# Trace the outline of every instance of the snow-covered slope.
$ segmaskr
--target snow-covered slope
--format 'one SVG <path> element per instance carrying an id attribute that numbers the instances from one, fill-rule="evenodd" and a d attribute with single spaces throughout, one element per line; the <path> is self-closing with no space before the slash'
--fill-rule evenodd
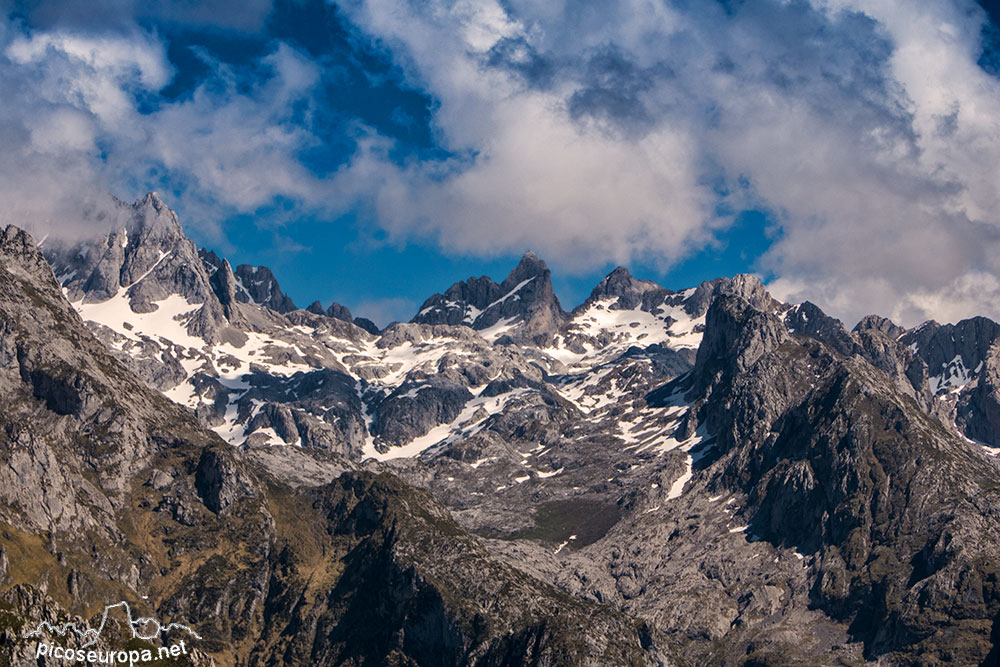
<path id="1" fill-rule="evenodd" d="M 652 283 L 623 279 L 621 268 L 608 277 L 585 304 L 569 315 L 558 306 L 546 264 L 529 252 L 501 284 L 474 278 L 428 300 L 411 324 L 397 324 L 375 335 L 352 324 L 345 308 L 293 310 L 269 269 L 242 266 L 233 271 L 229 263 L 186 239 L 174 214 L 153 193 L 132 205 L 120 204 L 107 236 L 74 245 L 48 244 L 45 251 L 75 309 L 140 375 L 175 401 L 185 405 L 232 444 L 283 444 L 325 448 L 355 458 L 396 458 L 441 451 L 459 439 L 478 435 L 507 414 L 536 412 L 539 403 L 563 406 L 591 425 L 630 444 L 635 433 L 623 433 L 601 409 L 640 400 L 644 393 L 690 367 L 703 325 L 706 287 L 674 294 Z M 635 303 L 635 286 L 654 299 Z M 461 319 L 447 314 L 460 308 Z"/>
<path id="2" fill-rule="evenodd" d="M 346 307 L 313 305 L 307 310 L 295 309 L 267 267 L 232 266 L 211 252 L 199 250 L 184 235 L 176 217 L 154 193 L 129 206 L 119 202 L 106 236 L 80 244 L 47 243 L 43 248 L 69 299 L 84 319 L 150 384 L 187 407 L 233 445 L 283 444 L 326 449 L 354 458 L 390 459 L 444 453 L 464 440 L 480 440 L 487 435 L 541 429 L 544 438 L 569 441 L 571 432 L 615 441 L 624 455 L 665 452 L 677 445 L 677 409 L 649 407 L 644 398 L 650 391 L 691 369 L 705 329 L 707 312 L 717 290 L 730 284 L 778 315 L 789 333 L 817 338 L 844 355 L 865 354 L 891 372 L 933 411 L 945 412 L 967 436 L 1000 446 L 983 435 L 980 413 L 964 407 L 984 390 L 979 379 L 1000 327 L 983 317 L 944 327 L 931 322 L 908 333 L 886 321 L 870 321 L 852 334 L 809 302 L 792 307 L 775 302 L 753 278 L 720 279 L 676 292 L 634 277 L 623 266 L 613 270 L 571 314 L 563 311 L 552 291 L 550 271 L 538 257 L 528 252 L 501 284 L 485 277 L 468 279 L 425 301 L 411 324 L 396 324 L 382 332 L 354 325 Z M 905 359 L 887 360 L 870 349 L 874 335 L 882 346 L 903 346 Z"/>

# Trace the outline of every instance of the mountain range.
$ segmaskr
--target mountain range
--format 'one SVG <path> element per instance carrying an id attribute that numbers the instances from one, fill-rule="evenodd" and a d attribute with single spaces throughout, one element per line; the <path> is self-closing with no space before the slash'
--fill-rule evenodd
<path id="1" fill-rule="evenodd" d="M 426 300 L 410 322 L 379 328 L 337 303 L 296 308 L 267 267 L 236 266 L 186 239 L 176 215 L 153 193 L 130 205 L 118 201 L 102 235 L 82 241 L 34 240 L 13 226 L 0 238 L 0 379 L 10 406 L 0 421 L 6 468 L 0 474 L 0 609 L 32 626 L 91 615 L 119 598 L 192 625 L 202 638 L 198 664 L 501 665 L 734 665 L 995 664 L 1000 656 L 1000 325 L 984 317 L 907 329 L 873 314 L 850 330 L 812 303 L 782 304 L 753 276 L 727 277 L 673 291 L 617 268 L 568 313 L 556 298 L 546 263 L 529 251 L 500 283 L 486 276 L 458 282 Z M 19 664 L 32 664 L 14 623 L 0 613 L 0 640 Z"/>

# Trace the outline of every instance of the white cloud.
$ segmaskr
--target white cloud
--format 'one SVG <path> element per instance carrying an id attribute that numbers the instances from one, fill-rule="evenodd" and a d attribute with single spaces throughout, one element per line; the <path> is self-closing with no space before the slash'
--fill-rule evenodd
<path id="1" fill-rule="evenodd" d="M 762 205 L 776 214 L 782 232 L 760 266 L 779 277 L 773 287 L 788 298 L 809 298 L 850 322 L 868 312 L 894 313 L 905 322 L 984 313 L 1000 318 L 1000 304 L 984 276 L 1000 275 L 997 228 L 1000 223 L 1000 83 L 976 66 L 983 13 L 972 2 L 928 0 L 903 5 L 885 0 L 815 0 L 813 8 L 801 3 L 766 2 L 737 4 L 730 15 L 718 3 L 667 4 L 637 0 L 622 3 L 494 1 L 421 4 L 390 0 L 375 0 L 348 6 L 355 20 L 400 53 L 412 81 L 427 88 L 440 104 L 434 118 L 442 143 L 463 157 L 432 171 L 421 165 L 401 169 L 371 153 L 359 155 L 354 165 L 378 183 L 377 219 L 398 238 L 429 235 L 448 250 L 485 255 L 533 246 L 562 270 L 586 271 L 607 262 L 658 259 L 663 267 L 709 241 L 722 221 L 715 214 L 719 184 L 728 188 L 730 205 Z M 471 41 L 486 14 L 501 29 Z"/>
<path id="2" fill-rule="evenodd" d="M 280 196 L 321 208 L 330 197 L 330 184 L 317 177 L 298 160 L 299 153 L 318 141 L 308 129 L 289 119 L 293 113 L 302 113 L 321 77 L 318 65 L 282 43 L 259 62 L 272 73 L 250 90 L 239 89 L 230 71 L 220 62 L 211 63 L 216 75 L 184 99 L 141 113 L 136 93 L 156 94 L 174 76 L 162 42 L 149 33 L 96 37 L 56 31 L 22 36 L 7 27 L 0 35 L 0 71 L 6 98 L 0 113 L 4 128 L 0 134 L 0 195 L 4 202 L 0 222 L 31 226 L 38 232 L 82 233 L 101 210 L 102 193 L 111 192 L 129 199 L 152 189 L 166 191 L 191 224 L 203 225 L 210 235 L 214 225 L 232 213 L 251 213 Z"/>
<path id="3" fill-rule="evenodd" d="M 662 125 L 636 142 L 609 125 L 576 123 L 569 117 L 565 102 L 577 85 L 569 80 L 552 90 L 531 89 L 506 69 L 485 66 L 482 51 L 502 38 L 522 37 L 531 31 L 506 15 L 496 2 L 433 3 L 427 11 L 407 3 L 375 2 L 357 9 L 364 26 L 409 57 L 413 80 L 427 86 L 441 104 L 434 113 L 441 142 L 462 156 L 430 170 L 424 164 L 399 169 L 372 152 L 359 154 L 352 167 L 366 173 L 380 172 L 375 206 L 379 222 L 397 239 L 429 235 L 447 250 L 488 255 L 531 247 L 561 266 L 576 269 L 639 258 L 665 263 L 676 259 L 693 245 L 704 243 L 716 198 L 700 180 L 699 150 L 684 129 Z"/>
<path id="4" fill-rule="evenodd" d="M 560 271 L 586 272 L 610 262 L 652 261 L 664 268 L 705 246 L 730 220 L 717 211 L 757 205 L 774 212 L 781 233 L 759 267 L 777 277 L 772 286 L 781 297 L 812 300 L 849 322 L 868 312 L 891 313 L 907 325 L 929 316 L 944 320 L 980 313 L 1000 319 L 997 279 L 1000 274 L 1000 82 L 977 67 L 983 12 L 970 0 L 825 0 L 720 4 L 629 0 L 618 3 L 545 0 L 358 0 L 341 7 L 361 28 L 392 52 L 411 83 L 434 96 L 433 132 L 450 159 L 398 162 L 390 139 L 358 126 L 357 151 L 347 166 L 329 177 L 316 176 L 299 157 L 319 142 L 312 123 L 322 66 L 281 43 L 260 64 L 272 74 L 247 89 L 223 63 L 211 62 L 212 78 L 187 97 L 140 113 L 135 93 L 154 94 L 174 75 L 159 37 L 134 26 L 104 36 L 55 27 L 23 36 L 10 23 L 0 27 L 0 74 L 6 101 L 0 109 L 0 221 L 38 220 L 61 226 L 74 217 L 73 202 L 102 189 L 131 196 L 153 188 L 173 192 L 186 220 L 208 226 L 234 212 L 255 213 L 281 197 L 294 202 L 296 213 L 361 208 L 399 244 L 415 238 L 437 241 L 445 251 L 486 256 L 534 248 Z"/>

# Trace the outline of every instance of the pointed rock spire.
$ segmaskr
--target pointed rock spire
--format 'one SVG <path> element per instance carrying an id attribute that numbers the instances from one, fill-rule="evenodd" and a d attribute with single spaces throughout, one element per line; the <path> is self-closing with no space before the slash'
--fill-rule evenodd
<path id="1" fill-rule="evenodd" d="M 510 273 L 500 285 L 503 293 L 506 293 L 524 281 L 534 278 L 550 275 L 550 271 L 544 261 L 539 258 L 534 252 L 528 251 L 521 258 L 518 264 Z"/>
<path id="2" fill-rule="evenodd" d="M 326 316 L 337 319 L 349 322 L 353 322 L 353 316 L 348 308 L 334 301 L 325 311 Z"/>
<path id="3" fill-rule="evenodd" d="M 243 264 L 236 267 L 235 274 L 248 300 L 257 305 L 269 308 L 280 313 L 287 313 L 297 309 L 292 299 L 283 293 L 276 278 L 269 268 L 265 266 L 254 266 Z"/>
<path id="4" fill-rule="evenodd" d="M 436 294 L 426 301 L 413 319 L 413 323 L 464 325 L 480 330 L 487 329 L 502 321 L 508 322 L 512 327 L 507 333 L 510 340 L 519 340 L 524 336 L 535 337 L 552 335 L 566 318 L 551 285 L 551 274 L 545 262 L 531 251 L 524 253 L 517 265 L 499 285 L 486 276 L 455 283 L 443 294 Z"/>
<path id="5" fill-rule="evenodd" d="M 225 317 L 230 320 L 234 319 L 235 305 L 237 301 L 237 284 L 232 270 L 228 260 L 223 260 L 222 265 L 216 272 L 211 275 L 210 282 L 222 306 Z"/>
<path id="6" fill-rule="evenodd" d="M 639 307 L 643 310 L 651 312 L 662 304 L 664 298 L 674 293 L 651 281 L 638 280 L 633 277 L 628 269 L 622 266 L 618 266 L 595 287 L 586 301 L 573 312 L 581 312 L 589 307 L 593 302 L 615 300 L 610 309 L 632 310 Z"/>

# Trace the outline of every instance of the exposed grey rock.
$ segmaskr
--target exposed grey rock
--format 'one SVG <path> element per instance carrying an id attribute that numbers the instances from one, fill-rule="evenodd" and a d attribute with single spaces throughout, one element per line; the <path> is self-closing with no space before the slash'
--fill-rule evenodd
<path id="1" fill-rule="evenodd" d="M 373 434 L 396 442 L 405 442 L 425 433 L 438 424 L 450 422 L 459 414 L 466 403 L 473 396 L 466 388 L 456 382 L 449 382 L 448 378 L 434 377 L 417 386 L 405 383 L 380 403 L 378 405 L 372 428 Z"/>
<path id="2" fill-rule="evenodd" d="M 359 660 L 372 664 L 470 661 L 475 664 L 554 664 L 565 659 L 580 665 L 666 665 L 670 654 L 659 631 L 612 608 L 574 599 L 498 560 L 461 529 L 431 497 L 386 474 L 349 472 L 324 485 L 292 489 L 281 480 L 325 481 L 339 464 L 334 456 L 296 473 L 271 452 L 255 460 L 275 464 L 272 474 L 198 425 L 192 415 L 133 378 L 92 336 L 63 297 L 53 279 L 11 264 L 19 249 L 31 257 L 32 243 L 0 245 L 0 306 L 9 335 L 3 338 L 0 384 L 10 402 L 0 422 L 0 449 L 14 475 L 0 483 L 0 555 L 17 548 L 18 559 L 0 558 L 16 585 L 1 592 L 0 639 L 6 655 L 24 663 L 32 659 L 16 630 L 25 622 L 95 626 L 100 617 L 73 618 L 40 590 L 48 589 L 80 610 L 100 609 L 109 595 L 127 597 L 141 616 L 192 623 L 199 633 L 192 664 L 212 664 L 208 652 L 228 661 L 241 654 L 256 664 L 343 664 Z M 78 374 L 72 384 L 81 401 L 57 401 L 58 413 L 19 370 L 20 358 L 31 358 L 31 369 L 51 371 L 64 362 Z M 132 639 L 117 616 L 104 628 L 103 641 Z M 103 398 L 97 411 L 85 409 L 92 395 Z M 44 494 L 42 502 L 31 505 L 29 492 Z M 76 647 L 74 635 L 57 643 Z M 38 588 L 22 584 L 30 576 Z"/>
<path id="3" fill-rule="evenodd" d="M 168 474 L 163 471 L 156 469 L 152 471 L 150 479 L 145 483 L 155 490 L 162 491 L 170 486 L 174 479 Z"/>
<path id="4" fill-rule="evenodd" d="M 807 301 L 788 311 L 785 317 L 785 322 L 790 332 L 807 335 L 828 345 L 842 355 L 850 356 L 860 352 L 859 346 L 850 336 L 840 321 L 827 315 L 819 307 Z"/>
<path id="5" fill-rule="evenodd" d="M 897 325 L 889 319 L 876 315 L 868 315 L 860 320 L 853 330 L 855 332 L 859 332 L 871 330 L 875 331 L 895 341 L 907 331 L 904 328 Z"/>
<path id="6" fill-rule="evenodd" d="M 994 343 L 987 354 L 984 363 L 984 367 L 969 391 L 962 397 L 957 408 L 957 425 L 969 437 L 996 447 L 1000 446 L 1000 343 Z"/>
<path id="7" fill-rule="evenodd" d="M 239 282 L 240 290 L 239 295 L 245 295 L 245 300 L 280 313 L 292 312 L 296 307 L 291 299 L 282 292 L 275 277 L 269 268 L 262 266 L 253 266 L 244 264 L 236 267 L 235 275 Z"/>
<path id="8" fill-rule="evenodd" d="M 416 622 L 413 590 L 435 601 L 436 578 L 461 580 L 477 601 L 481 585 L 419 558 L 400 561 L 399 553 L 446 555 L 418 537 L 445 525 L 446 513 L 431 500 L 359 474 L 316 492 L 346 469 L 389 471 L 430 492 L 459 522 L 445 532 L 475 531 L 486 554 L 560 589 L 569 601 L 608 606 L 647 623 L 649 638 L 663 631 L 691 664 L 902 664 L 949 659 L 970 664 L 991 660 L 991 628 L 1000 608 L 993 585 L 997 467 L 984 448 L 959 434 L 994 445 L 999 422 L 995 324 L 985 320 L 906 330 L 873 315 L 849 332 L 813 304 L 781 305 L 751 276 L 723 278 L 675 293 L 616 268 L 569 317 L 555 302 L 547 267 L 528 255 L 502 284 L 472 278 L 425 302 L 413 323 L 366 330 L 315 306 L 282 314 L 241 300 L 223 270 L 225 261 L 202 254 L 213 296 L 184 325 L 219 342 L 228 327 L 245 335 L 245 349 L 214 344 L 188 349 L 95 328 L 150 376 L 270 472 L 253 493 L 209 493 L 211 472 L 200 449 L 185 473 L 162 462 L 139 471 L 151 511 L 169 530 L 199 530 L 222 511 L 276 570 L 260 561 L 225 579 L 206 567 L 188 581 L 199 593 L 174 591 L 171 604 L 202 614 L 222 608 L 218 636 L 266 636 L 257 654 L 309 662 L 355 658 L 337 624 L 375 621 L 323 605 L 332 597 L 286 577 L 286 572 L 325 574 L 314 565 L 338 550 L 359 549 L 337 598 L 369 602 L 358 582 L 399 611 L 385 616 L 398 635 L 373 643 L 395 655 L 422 655 L 404 637 L 443 637 L 485 657 L 553 638 L 502 625 L 513 634 L 495 644 L 462 630 L 433 632 Z M 60 384 L 30 374 L 46 355 L 18 348 L 11 324 L 0 339 L 0 362 L 36 405 L 60 418 L 100 411 L 99 402 L 84 408 L 90 376 Z M 30 523 L 112 530 L 112 511 L 71 514 L 86 486 L 67 473 L 54 484 L 45 505 L 22 497 Z M 270 525 L 292 531 L 319 503 L 345 542 L 325 543 L 320 530 L 295 537 L 319 554 L 279 545 Z M 385 520 L 412 525 L 384 500 L 388 494 L 428 511 L 412 545 L 381 529 Z M 12 465 L 27 478 L 60 463 L 35 452 Z M 362 456 L 385 458 L 432 432 L 418 458 L 361 463 Z M 422 617 L 437 629 L 458 620 L 433 604 Z M 161 354 L 164 378 L 190 373 L 181 387 L 166 387 L 151 370 Z M 216 479 L 240 478 L 243 463 L 236 458 Z M 270 495 L 277 484 L 293 485 L 301 495 Z M 29 435 L 12 429 L 12 439 L 39 450 Z M 255 626 L 256 609 L 265 609 L 266 626 Z M 264 496 L 277 517 L 258 511 Z M 280 638 L 302 632 L 309 643 Z M 257 511 L 259 523 L 237 521 Z M 163 302 L 149 290 L 149 307 Z M 295 612 L 293 600 L 311 601 Z M 263 442 L 302 446 L 269 448 Z"/>
<path id="9" fill-rule="evenodd" d="M 638 308 L 644 311 L 651 312 L 663 303 L 666 298 L 674 293 L 662 287 L 651 281 L 638 280 L 633 277 L 626 267 L 619 266 L 606 277 L 594 288 L 586 301 L 574 309 L 574 313 L 581 312 L 594 302 L 605 300 L 614 300 L 611 309 L 629 310 Z"/>
<path id="10" fill-rule="evenodd" d="M 366 318 L 360 317 L 355 317 L 353 321 L 354 324 L 364 330 L 373 335 L 378 335 L 381 331 L 374 322 Z"/>
<path id="11" fill-rule="evenodd" d="M 239 339 L 239 334 L 232 331 L 206 268 L 212 266 L 212 256 L 200 256 L 194 244 L 185 237 L 176 216 L 154 192 L 131 205 L 116 201 L 117 211 L 116 227 L 106 236 L 83 246 L 62 244 L 54 240 L 45 245 L 46 257 L 58 273 L 66 276 L 63 285 L 70 300 L 91 303 L 103 301 L 124 290 L 132 312 L 147 313 L 156 311 L 158 302 L 172 295 L 181 296 L 190 304 L 204 304 L 193 320 L 191 327 L 194 334 L 205 336 L 213 342 Z"/>
<path id="12" fill-rule="evenodd" d="M 255 481 L 234 462 L 232 450 L 222 447 L 204 448 L 197 467 L 195 478 L 195 486 L 206 507 L 217 514 L 222 513 L 244 497 L 257 497 L 260 492 Z"/>
<path id="13" fill-rule="evenodd" d="M 787 330 L 780 320 L 770 312 L 770 299 L 759 282 L 750 277 L 737 277 L 741 280 L 721 284 L 716 287 L 716 296 L 706 314 L 705 332 L 698 351 L 693 372 L 696 393 L 708 392 L 712 386 L 730 381 L 738 375 L 746 372 L 762 357 L 778 348 L 788 337 Z"/>
<path id="14" fill-rule="evenodd" d="M 464 324 L 471 326 L 480 312 L 503 296 L 502 288 L 486 275 L 479 278 L 471 277 L 465 281 L 455 283 L 443 294 L 435 294 L 423 303 L 418 313 L 411 321 L 414 323 L 436 325 L 446 324 L 455 326 Z"/>
<path id="15" fill-rule="evenodd" d="M 528 252 L 500 285 L 503 296 L 489 305 L 473 322 L 473 328 L 479 330 L 488 328 L 502 321 L 515 321 L 518 325 L 506 334 L 512 341 L 541 343 L 549 338 L 559 329 L 566 317 L 554 293 L 551 282 L 551 273 L 545 264 L 534 253 Z"/>
<path id="16" fill-rule="evenodd" d="M 476 330 L 487 329 L 502 321 L 515 325 L 506 334 L 507 341 L 540 343 L 551 337 L 567 319 L 551 286 L 551 274 L 544 262 L 529 251 L 499 286 L 486 276 L 454 284 L 444 295 L 436 294 L 424 303 L 412 322 L 423 324 L 467 325 Z"/>
<path id="17" fill-rule="evenodd" d="M 349 322 L 353 322 L 353 318 L 350 311 L 347 307 L 335 302 L 334 302 L 326 309 L 325 314 L 329 317 L 340 319 Z"/>
<path id="18" fill-rule="evenodd" d="M 693 317 L 698 317 L 707 313 L 708 308 L 713 300 L 717 286 L 728 282 L 727 278 L 720 278 L 710 281 L 705 281 L 701 283 L 696 287 L 691 295 L 685 302 L 685 310 Z"/>

